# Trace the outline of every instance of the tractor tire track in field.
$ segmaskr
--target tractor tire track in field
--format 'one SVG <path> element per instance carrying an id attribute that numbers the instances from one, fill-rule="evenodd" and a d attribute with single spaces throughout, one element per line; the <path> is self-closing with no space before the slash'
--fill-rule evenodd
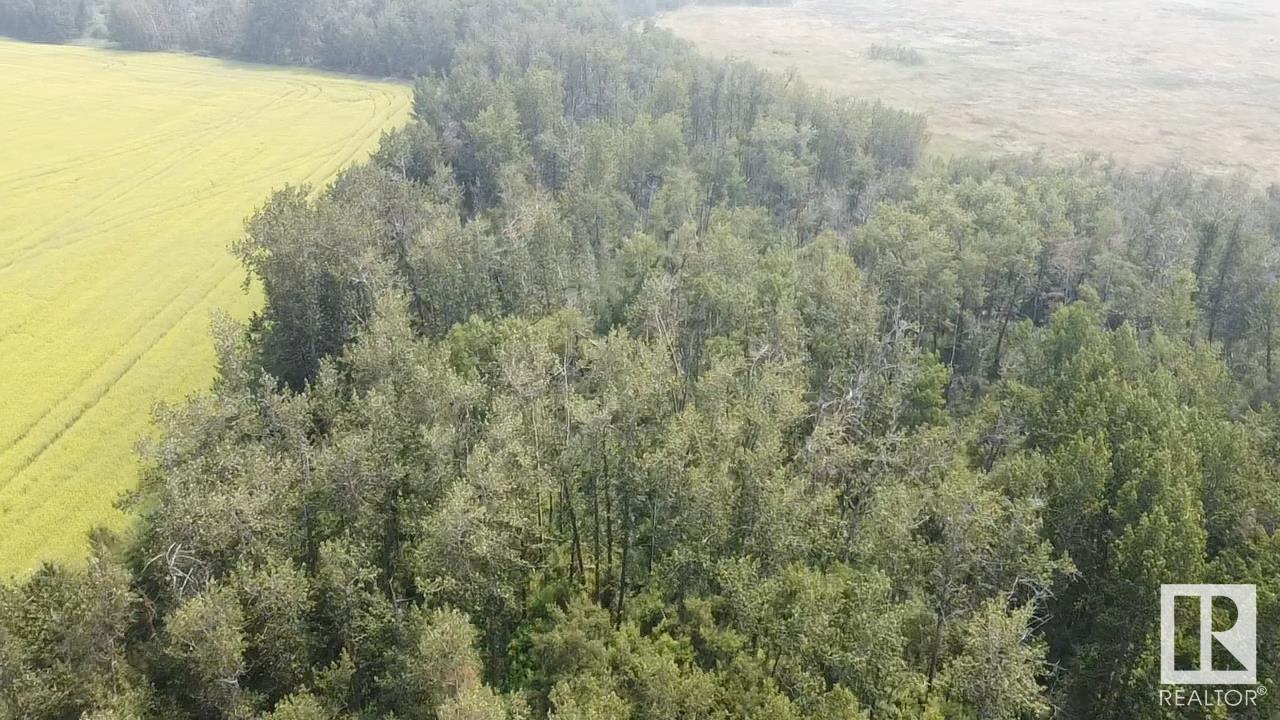
<path id="1" fill-rule="evenodd" d="M 156 161 L 148 170 L 156 170 L 149 175 L 135 182 L 133 176 L 120 179 L 117 185 L 126 188 L 86 211 L 82 215 L 70 217 L 61 225 L 46 233 L 45 238 L 53 237 L 63 228 L 85 219 L 84 215 L 125 197 L 146 183 L 181 165 L 182 161 L 190 158 L 204 146 L 204 140 L 219 133 L 239 127 L 269 111 L 276 106 L 291 100 L 298 94 L 306 95 L 305 87 L 294 85 L 292 91 L 267 98 L 265 105 L 246 108 L 211 125 L 202 125 L 193 132 L 189 131 L 182 136 L 186 139 L 177 145 L 176 149 Z M 95 203 L 112 192 L 108 189 L 89 199 L 86 203 Z M 154 138 L 143 138 L 137 148 L 155 144 Z M 108 153 L 107 159 L 123 156 L 127 153 Z M 18 241 L 30 238 L 36 232 L 17 237 Z M 99 162 L 96 158 L 88 161 L 94 163 Z M 39 243 L 28 247 L 38 247 Z"/>
<path id="2" fill-rule="evenodd" d="M 318 168 L 299 183 L 315 186 L 334 175 L 353 161 L 375 136 L 381 133 L 388 119 L 408 109 L 412 101 L 405 99 L 390 105 L 387 113 L 379 112 L 377 98 L 369 96 L 375 107 L 367 122 L 354 133 L 338 153 L 321 150 L 309 154 L 301 161 L 248 178 L 247 182 L 256 182 L 286 172 L 318 155 L 337 155 L 334 161 Z M 0 274 L 16 266 L 39 257 L 49 251 L 61 249 L 83 242 L 91 237 L 50 245 L 49 240 L 56 236 L 59 229 L 73 226 L 88 219 L 81 215 L 67 220 L 57 229 L 48 233 L 44 239 L 20 250 L 20 254 L 0 264 Z M 141 216 L 131 212 L 106 218 L 111 224 L 104 229 L 113 229 L 119 226 L 118 221 L 129 222 L 133 217 L 150 217 L 225 194 L 231 188 L 225 188 L 216 193 L 193 200 L 186 200 L 155 208 Z M 176 158 L 171 154 L 164 159 L 173 161 L 151 176 L 99 204 L 98 208 L 106 207 L 126 197 L 142 184 L 153 181 L 181 166 L 182 161 L 191 158 L 198 150 Z M 93 231 L 96 235 L 103 227 L 100 221 L 94 223 Z"/>
<path id="3" fill-rule="evenodd" d="M 160 342 L 219 286 L 239 270 L 235 269 L 216 278 L 208 284 L 204 293 L 192 303 L 152 341 L 129 361 L 126 367 L 105 383 L 99 383 L 100 389 L 91 400 L 81 405 L 77 411 L 26 459 L 11 475 L 10 481 L 19 476 L 54 444 L 90 410 L 156 345 Z M 319 175 L 323 178 L 332 177 L 337 170 L 348 165 L 381 129 L 388 116 L 408 105 L 407 100 L 385 115 L 376 106 L 368 121 L 358 130 L 341 150 L 342 154 L 336 162 L 324 163 L 307 175 L 306 183 Z M 40 416 L 22 427 L 8 449 L 16 448 L 28 439 L 30 433 L 82 390 L 87 382 L 115 359 L 113 354 L 100 365 L 85 372 L 76 380 L 74 388 L 64 395 Z M 166 208 L 156 209 L 146 214 L 147 218 L 195 205 L 199 205 L 232 191 L 225 189 L 209 195 L 174 203 Z M 122 347 L 132 347 L 150 324 L 166 314 L 180 296 L 176 296 L 170 303 L 153 315 L 124 343 Z M 112 230 L 138 222 L 138 218 L 120 217 L 121 222 L 95 229 L 95 235 L 109 234 Z M 32 317 L 18 327 L 0 336 L 0 340 L 11 334 L 27 329 Z M 279 169 L 258 175 L 254 180 L 260 180 L 279 174 Z M 331 156 L 331 152 L 322 150 L 310 154 L 306 157 Z M 305 159 L 286 167 L 286 171 L 306 163 Z M 15 264 L 11 263 L 7 266 L 0 266 L 0 273 Z M 8 481 L 0 477 L 0 487 L 4 487 Z"/>
<path id="4" fill-rule="evenodd" d="M 370 100 L 374 106 L 374 110 L 369 120 L 360 130 L 356 132 L 344 147 L 341 158 L 318 171 L 326 174 L 326 177 L 331 177 L 354 160 L 362 148 L 366 148 L 374 136 L 382 133 L 385 122 L 385 116 L 379 111 L 377 98 L 371 96 Z M 411 105 L 411 101 L 406 99 L 398 105 L 392 105 L 388 114 L 393 115 L 406 109 Z M 318 173 L 311 173 L 305 183 L 317 186 L 320 181 L 311 179 Z"/>
<path id="5" fill-rule="evenodd" d="M 29 168 L 21 172 L 0 176 L 0 186 L 19 191 L 39 185 L 39 179 L 78 168 L 127 155 L 156 142 L 179 138 L 190 132 L 190 119 L 186 116 L 168 119 L 165 123 L 152 127 L 152 131 L 167 127 L 175 127 L 170 131 L 146 135 L 116 146 L 113 150 L 102 154 L 82 156 L 58 163 Z M 33 116 L 48 113 L 48 109 L 40 109 L 29 113 Z"/>
<path id="6" fill-rule="evenodd" d="M 26 439 L 27 435 L 72 398 L 121 351 L 117 350 L 106 355 L 104 360 L 96 365 L 88 367 L 78 375 L 64 383 L 69 390 L 50 403 L 48 409 L 38 417 L 28 422 L 17 430 L 12 441 L 0 449 L 0 453 L 17 446 Z M 141 319 L 136 328 L 128 339 L 120 343 L 121 348 L 130 347 L 143 331 L 187 292 L 184 290 L 173 295 L 165 306 Z M 31 337 L 32 324 L 42 321 L 44 313 L 34 312 L 13 329 L 0 337 L 0 342 L 12 335 L 26 334 Z M 203 220 L 218 214 L 215 209 L 207 209 L 193 219 Z M 3 477 L 0 477 L 0 487 L 4 486 Z M 196 278 L 197 282 L 204 277 L 203 273 Z M 181 321 L 180 317 L 174 324 Z"/>
<path id="7" fill-rule="evenodd" d="M 47 252 L 62 250 L 141 223 L 160 215 L 171 214 L 188 207 L 197 207 L 232 192 L 234 188 L 224 187 L 216 192 L 197 197 L 180 200 L 151 210 L 141 215 L 128 213 L 107 219 L 105 224 L 94 226 L 92 234 L 79 239 L 35 252 L 0 272 L 1 276 L 21 265 L 35 260 Z M 336 161 L 315 165 L 316 169 L 307 175 L 302 184 L 318 182 L 335 175 L 337 170 L 348 165 L 380 130 L 387 118 L 387 112 L 394 113 L 406 109 L 407 100 L 384 111 L 380 107 L 372 117 L 375 123 L 371 130 L 368 122 L 342 150 L 342 154 Z M 313 160 L 323 159 L 333 155 L 332 151 L 320 150 L 309 154 L 298 161 L 277 169 L 260 174 L 249 180 L 254 183 L 282 174 L 287 174 L 301 166 L 311 165 Z M 34 326 L 43 320 L 41 312 L 33 312 L 10 328 L 0 328 L 0 343 L 11 336 L 36 330 Z M 42 417 L 26 425 L 20 432 L 24 433 L 37 423 L 44 421 Z M 93 373 L 87 372 L 78 379 L 77 384 Z"/>
<path id="8" fill-rule="evenodd" d="M 213 192 L 195 197 L 179 199 L 160 206 L 155 206 L 143 212 L 130 211 L 107 217 L 95 222 L 93 227 L 70 235 L 71 239 L 58 244 L 43 243 L 33 246 L 25 253 L 0 266 L 0 276 L 31 262 L 50 252 L 66 249 L 87 241 L 96 239 L 102 235 L 137 224 L 161 215 L 168 214 L 186 207 L 203 204 L 236 191 L 237 187 L 225 185 Z M 310 158 L 328 153 L 322 151 L 305 156 L 300 160 L 238 181 L 256 183 L 288 172 L 306 163 Z M 0 339 L 6 336 L 0 332 Z"/>
<path id="9" fill-rule="evenodd" d="M 145 171 L 149 173 L 142 177 L 129 176 L 118 181 L 116 185 L 103 191 L 86 202 L 92 206 L 68 217 L 61 224 L 46 232 L 42 239 L 33 244 L 18 248 L 19 252 L 26 252 L 39 247 L 67 228 L 89 219 L 94 212 L 120 200 L 179 166 L 182 161 L 189 159 L 199 152 L 201 146 L 195 138 L 203 139 L 218 132 L 242 125 L 250 119 L 260 116 L 274 106 L 286 101 L 289 95 L 274 96 L 265 106 L 245 111 L 225 120 L 212 128 L 202 129 L 190 141 L 179 144 L 177 148 Z M 24 236 L 20 235 L 14 241 L 15 245 L 39 233 L 34 231 Z M 1 272 L 23 257 L 19 256 L 0 265 Z"/>
<path id="10" fill-rule="evenodd" d="M 94 225 L 91 232 L 79 238 L 54 245 L 42 245 L 4 266 L 0 266 L 0 277 L 15 269 L 38 259 L 46 253 L 66 249 L 133 226 L 159 216 L 173 213 L 184 208 L 202 205 L 232 192 L 237 188 L 224 186 L 217 191 L 192 198 L 186 198 L 153 208 L 144 213 L 128 212 L 106 218 Z M 407 109 L 409 103 L 406 99 L 398 103 L 384 95 L 374 100 L 388 100 L 388 109 L 376 107 L 368 123 L 355 133 L 332 162 L 319 164 L 300 184 L 309 185 L 318 190 L 316 184 L 334 176 L 338 170 L 349 165 L 381 130 L 388 117 Z M 286 175 L 316 159 L 333 157 L 335 153 L 323 149 L 308 154 L 297 161 L 254 176 L 246 181 L 255 184 L 275 176 Z M 0 341 L 19 333 L 33 331 L 32 325 L 41 321 L 40 313 L 33 313 L 10 328 L 0 327 Z"/>
<path id="11" fill-rule="evenodd" d="M 68 419 L 20 463 L 8 479 L 0 479 L 0 487 L 4 487 L 15 480 L 47 451 L 89 411 L 99 403 L 120 381 L 130 371 L 183 320 L 197 307 L 210 297 L 215 289 L 233 274 L 224 272 L 216 277 L 212 283 L 200 283 L 205 290 L 184 309 L 174 321 L 161 328 L 142 349 L 132 354 L 121 369 L 97 385 L 89 399 L 81 404 Z M 9 449 L 16 448 L 30 437 L 30 431 L 59 409 L 84 386 L 83 382 L 51 407 L 36 421 L 28 426 L 28 431 L 12 443 Z M 132 347 L 135 341 L 141 338 L 152 324 L 159 321 L 181 299 L 180 295 L 173 298 L 170 303 L 153 315 L 151 319 L 134 333 L 112 359 L 126 348 Z M 88 377 L 95 375 L 110 363 L 110 359 L 88 373 Z M 219 269 L 215 266 L 201 276 L 201 280 Z M 145 333 L 148 337 L 154 333 Z"/>
<path id="12" fill-rule="evenodd" d="M 58 165 L 41 166 L 26 174 L 0 175 L 0 186 L 19 191 L 38 184 L 34 180 L 73 169 L 124 156 L 155 143 L 172 139 L 178 139 L 190 136 L 192 119 L 188 113 L 180 116 L 167 118 L 164 122 L 151 128 L 152 133 L 117 146 L 107 153 L 80 157 Z M 296 82 L 295 90 L 303 94 L 305 100 L 312 100 L 320 96 L 323 92 L 315 93 L 310 90 L 317 85 L 313 82 Z M 209 106 L 204 106 L 193 113 L 199 115 L 209 111 Z M 31 114 L 48 112 L 48 108 L 34 108 Z M 173 130 L 156 134 L 154 131 L 173 126 Z M 16 184 L 29 180 L 34 181 L 27 184 Z"/>
<path id="13" fill-rule="evenodd" d="M 78 242 L 95 239 L 97 235 L 106 235 L 117 229 L 125 228 L 147 219 L 160 215 L 172 213 L 184 208 L 203 205 L 216 198 L 232 192 L 230 187 L 217 192 L 192 199 L 175 202 L 166 207 L 154 209 L 140 217 L 134 216 L 118 216 L 116 224 L 106 225 L 95 229 L 95 234 Z M 80 375 L 75 381 L 75 387 L 63 396 L 42 415 L 19 429 L 18 435 L 9 447 L 15 447 L 23 442 L 32 429 L 44 422 L 52 413 L 64 404 L 81 389 L 86 382 L 111 361 L 109 357 L 102 365 L 88 370 Z M 332 155 L 330 151 L 322 150 L 308 154 L 305 159 L 280 169 L 260 174 L 253 180 L 262 180 L 294 169 L 299 166 L 311 164 L 309 160 Z M 32 330 L 31 324 L 41 320 L 39 313 L 34 313 L 10 330 L 0 334 L 0 342 L 9 336 Z M 131 346 L 133 342 L 151 321 L 169 309 L 168 305 L 146 321 L 124 345 Z M 325 163 L 307 175 L 310 179 L 320 174 L 332 175 L 332 163 Z M 240 271 L 237 265 L 232 271 L 219 278 L 211 285 L 205 296 L 228 278 Z M 345 156 L 345 161 L 338 163 L 339 167 L 343 166 L 358 153 L 358 148 Z M 186 312 L 169 327 L 169 331 L 184 319 Z M 57 432 L 58 437 L 76 421 L 72 420 L 68 425 Z M 84 407 L 82 412 L 76 414 L 76 419 L 91 408 L 91 404 Z M 362 135 L 366 141 L 370 138 L 369 134 Z M 0 488 L 4 485 L 3 478 L 0 478 Z M 49 250 L 60 249 L 67 246 L 60 246 Z M 364 132 L 368 124 L 360 130 Z M 57 436 L 48 442 L 56 441 Z M 148 345 L 148 350 L 155 344 Z"/>
<path id="14" fill-rule="evenodd" d="M 238 290 L 243 271 L 227 250 L 248 217 L 281 185 L 307 185 L 319 193 L 339 171 L 375 148 L 380 133 L 407 120 L 411 103 L 408 85 L 162 54 L 136 54 L 77 47 L 40 46 L 0 40 L 0 129 L 21 140 L 0 147 L 0 313 L 0 525 L 0 573 L 20 572 L 43 559 L 74 560 L 83 554 L 85 532 L 94 524 L 121 529 L 126 517 L 112 506 L 117 494 L 137 483 L 133 443 L 150 429 L 147 407 L 203 389 L 214 368 L 206 314 L 229 305 L 237 318 L 249 314 L 253 300 Z"/>

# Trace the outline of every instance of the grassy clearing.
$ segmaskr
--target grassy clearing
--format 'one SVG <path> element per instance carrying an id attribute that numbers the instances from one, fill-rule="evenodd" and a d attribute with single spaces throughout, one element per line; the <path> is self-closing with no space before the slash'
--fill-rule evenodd
<path id="1" fill-rule="evenodd" d="M 275 188 L 289 182 L 325 183 L 344 166 L 369 154 L 383 131 L 407 119 L 411 94 L 406 86 L 306 72 L 238 65 L 203 58 L 0 42 L 0 216 L 0 576 L 23 570 L 44 559 L 70 560 L 84 554 L 86 530 L 98 524 L 121 528 L 126 520 L 112 502 L 137 480 L 133 446 L 148 430 L 148 410 L 158 400 L 176 400 L 207 385 L 212 375 L 212 350 L 208 335 L 210 315 L 218 307 L 244 317 L 258 300 L 240 289 L 244 274 L 227 250 L 247 215 Z"/>
<path id="2" fill-rule="evenodd" d="M 776 69 L 797 68 L 803 77 L 834 90 L 925 113 L 939 146 L 1001 152 L 1043 152 L 1051 157 L 1096 152 L 1139 164 L 1179 161 L 1213 172 L 1246 171 L 1265 181 L 1280 180 L 1280 69 L 1280 4 L 1267 0 L 1083 0 L 1067 3 L 991 0 L 963 3 L 946 0 L 798 0 L 784 7 L 759 7 L 691 5 L 660 17 L 660 23 L 717 55 L 746 58 Z M 927 62 L 913 63 L 898 48 L 912 50 Z"/>

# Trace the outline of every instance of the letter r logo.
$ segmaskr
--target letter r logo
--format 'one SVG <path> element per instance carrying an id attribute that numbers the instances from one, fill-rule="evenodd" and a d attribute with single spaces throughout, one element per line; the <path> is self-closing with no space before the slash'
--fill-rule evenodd
<path id="1" fill-rule="evenodd" d="M 1241 585 L 1189 584 L 1185 585 L 1162 585 L 1160 598 L 1161 684 L 1227 685 L 1256 683 L 1256 585 Z M 1177 597 L 1194 597 L 1199 599 L 1198 616 L 1199 660 L 1197 670 L 1177 670 L 1175 657 L 1176 625 L 1176 601 Z M 1236 607 L 1236 622 L 1232 627 L 1215 631 L 1213 625 L 1213 601 L 1215 597 L 1229 599 Z M 1215 670 L 1212 665 L 1214 641 L 1231 654 L 1243 669 Z"/>

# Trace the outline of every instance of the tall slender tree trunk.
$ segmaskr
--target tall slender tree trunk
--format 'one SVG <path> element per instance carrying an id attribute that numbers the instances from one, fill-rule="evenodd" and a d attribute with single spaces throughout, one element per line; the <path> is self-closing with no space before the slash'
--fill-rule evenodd
<path id="1" fill-rule="evenodd" d="M 593 596 L 598 604 L 600 597 L 600 577 L 601 549 L 600 520 L 600 500 L 599 496 L 600 488 L 599 475 L 592 479 L 592 517 L 593 549 Z"/>
<path id="2" fill-rule="evenodd" d="M 615 627 L 619 627 L 623 616 L 628 578 L 628 567 L 629 549 L 631 542 L 631 514 L 629 508 L 629 499 L 628 494 L 624 493 L 622 501 L 622 533 L 622 542 L 616 603 L 615 620 Z"/>
<path id="3" fill-rule="evenodd" d="M 1018 293 L 1011 285 L 1009 297 L 1003 312 L 994 350 L 992 362 L 988 375 L 991 380 L 998 379 L 1000 372 L 1000 365 L 1003 343 Z"/>
<path id="4" fill-rule="evenodd" d="M 1217 327 L 1221 312 L 1221 304 L 1227 293 L 1227 278 L 1236 261 L 1239 247 L 1239 240 L 1242 222 L 1242 218 L 1237 218 L 1230 235 L 1216 274 L 1215 282 L 1211 292 L 1209 312 L 1208 335 L 1209 342 L 1214 343 Z"/>
<path id="5" fill-rule="evenodd" d="M 605 583 L 609 582 L 613 573 L 613 553 L 614 549 L 613 516 L 613 510 L 611 494 L 611 481 L 609 475 L 607 454 L 606 456 L 605 465 L 604 499 L 606 544 L 605 555 Z"/>
<path id="6" fill-rule="evenodd" d="M 1269 385 L 1273 380 L 1273 319 L 1272 314 L 1268 308 L 1265 321 L 1266 333 L 1265 356 L 1265 365 L 1266 379 Z"/>
<path id="7" fill-rule="evenodd" d="M 964 330 L 964 310 L 966 297 L 962 297 L 961 301 L 957 310 L 955 326 L 950 353 L 948 361 L 948 366 L 955 370 L 956 367 L 957 357 L 959 353 L 961 340 Z"/>

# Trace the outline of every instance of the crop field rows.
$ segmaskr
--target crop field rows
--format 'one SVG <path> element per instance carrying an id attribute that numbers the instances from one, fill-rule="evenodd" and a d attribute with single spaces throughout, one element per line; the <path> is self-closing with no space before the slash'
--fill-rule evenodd
<path id="1" fill-rule="evenodd" d="M 218 308 L 245 318 L 258 300 L 243 288 L 244 272 L 227 251 L 247 216 L 275 189 L 287 183 L 325 184 L 343 167 L 368 155 L 384 130 L 406 121 L 411 98 L 407 86 L 309 72 L 262 68 L 188 56 L 134 54 L 82 47 L 58 47 L 0 41 L 0 127 L 7 142 L 0 144 L 0 575 L 21 571 L 44 559 L 70 560 L 84 554 L 86 530 L 98 525 L 121 527 L 125 516 L 112 505 L 136 481 L 135 443 L 148 432 L 148 410 L 159 400 L 175 401 L 207 386 L 214 370 L 209 320 Z"/>

